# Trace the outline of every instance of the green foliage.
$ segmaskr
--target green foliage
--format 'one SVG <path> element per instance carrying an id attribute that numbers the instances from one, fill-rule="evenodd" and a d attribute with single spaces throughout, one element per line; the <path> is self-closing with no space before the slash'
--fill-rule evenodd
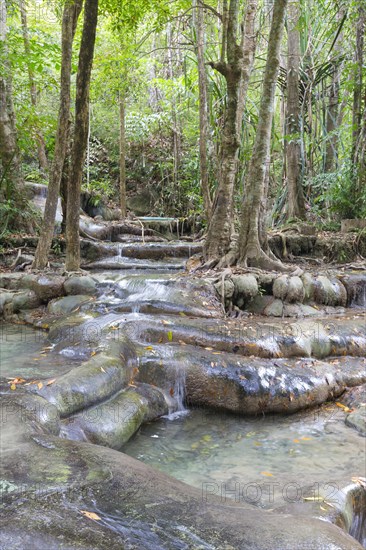
<path id="1" fill-rule="evenodd" d="M 308 183 L 315 195 L 314 204 L 318 210 L 323 210 L 335 215 L 339 219 L 358 218 L 362 218 L 366 217 L 366 189 L 362 189 L 360 194 L 355 192 L 355 180 L 352 167 L 349 163 L 345 163 L 339 171 L 334 173 L 323 173 L 313 177 Z"/>

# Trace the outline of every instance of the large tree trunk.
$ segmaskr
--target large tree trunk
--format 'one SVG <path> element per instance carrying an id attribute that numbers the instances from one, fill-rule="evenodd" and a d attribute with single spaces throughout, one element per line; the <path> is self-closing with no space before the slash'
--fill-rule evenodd
<path id="1" fill-rule="evenodd" d="M 299 81 L 300 59 L 300 33 L 299 29 L 300 7 L 298 0 L 289 2 L 288 15 L 288 36 L 287 40 L 288 48 L 287 81 L 287 126 L 286 135 L 290 137 L 287 146 L 287 177 L 288 199 L 288 218 L 294 218 L 305 219 L 305 203 L 300 164 L 301 160 L 301 151 L 300 100 Z"/>
<path id="2" fill-rule="evenodd" d="M 176 191 L 176 200 L 179 209 L 180 197 L 180 187 L 179 174 L 182 154 L 181 131 L 180 119 L 179 118 L 177 101 L 174 89 L 172 92 L 171 107 L 172 130 L 173 144 L 173 178 L 174 188 Z M 172 24 L 169 22 L 167 29 L 168 62 L 169 77 L 172 82 L 174 80 L 176 64 L 172 61 L 174 60 L 173 53 L 173 33 Z"/>
<path id="3" fill-rule="evenodd" d="M 0 74 L 0 157 L 2 168 L 2 173 L 0 176 L 0 182 L 19 190 L 23 185 L 23 181 L 20 156 L 17 141 L 15 118 L 12 97 L 12 80 L 6 40 L 7 36 L 7 15 L 6 0 L 0 0 L 0 63 L 1 67 Z"/>
<path id="4" fill-rule="evenodd" d="M 19 0 L 22 30 L 24 44 L 24 48 L 27 58 L 31 103 L 34 109 L 36 109 L 38 101 L 37 97 L 38 93 L 33 70 L 29 62 L 30 56 L 30 46 L 26 7 L 24 0 Z M 39 166 L 44 175 L 48 173 L 48 162 L 46 152 L 45 141 L 42 132 L 37 122 L 37 127 L 35 128 L 36 134 L 37 147 Z"/>
<path id="5" fill-rule="evenodd" d="M 205 258 L 210 259 L 218 259 L 222 257 L 228 252 L 231 238 L 233 215 L 233 195 L 238 163 L 239 145 L 239 128 L 243 113 L 245 97 L 253 64 L 256 40 L 255 39 L 255 17 L 257 9 L 257 0 L 250 0 L 248 4 L 244 22 L 242 28 L 241 46 L 237 45 L 237 33 L 239 4 L 237 0 L 231 0 L 227 17 L 227 29 L 223 33 L 226 38 L 226 62 L 211 63 L 212 67 L 220 72 L 225 77 L 227 85 L 227 109 L 220 150 L 221 162 L 219 180 L 212 209 L 212 213 L 209 225 L 205 248 Z"/>
<path id="6" fill-rule="evenodd" d="M 263 251 L 260 239 L 260 220 L 261 204 L 264 194 L 266 172 L 269 164 L 271 131 L 272 125 L 276 83 L 278 78 L 280 49 L 283 33 L 287 0 L 275 0 L 268 46 L 267 58 L 264 76 L 262 93 L 255 142 L 246 180 L 241 218 L 241 226 L 239 238 L 239 265 L 257 266 L 267 268 L 281 268 L 282 264 L 272 259 Z"/>
<path id="7" fill-rule="evenodd" d="M 67 200 L 66 253 L 66 271 L 77 271 L 80 267 L 79 218 L 80 214 L 80 197 L 83 169 L 88 135 L 89 117 L 89 94 L 91 73 L 93 61 L 98 13 L 98 0 L 86 0 L 84 10 L 84 21 L 80 49 L 76 86 L 75 119 L 74 137 L 70 170 L 70 177 Z"/>
<path id="8" fill-rule="evenodd" d="M 120 192 L 120 205 L 121 213 L 123 220 L 127 215 L 126 192 L 126 144 L 125 121 L 125 97 L 123 92 L 121 92 L 119 100 L 119 107 L 120 129 L 119 152 L 119 172 L 120 180 L 119 184 Z"/>
<path id="9" fill-rule="evenodd" d="M 352 191 L 353 195 L 352 199 L 355 205 L 359 200 L 361 189 L 360 185 L 364 179 L 364 174 L 361 173 L 362 169 L 362 151 L 364 151 L 362 124 L 363 120 L 363 112 L 366 108 L 366 104 L 363 106 L 363 77 L 364 51 L 366 20 L 366 10 L 360 1 L 358 8 L 358 18 L 356 26 L 356 44 L 355 67 L 354 83 L 353 102 L 353 117 L 352 121 L 353 125 L 352 160 L 354 168 L 353 183 L 353 187 Z"/>
<path id="10" fill-rule="evenodd" d="M 288 17 L 288 56 L 287 79 L 287 127 L 286 134 L 289 140 L 286 148 L 287 162 L 288 211 L 288 218 L 292 218 L 305 219 L 305 205 L 304 194 L 302 185 L 301 162 L 301 145 L 300 104 L 299 81 L 300 57 L 300 38 L 299 23 L 300 9 L 299 0 L 289 2 Z"/>
<path id="11" fill-rule="evenodd" d="M 336 59 L 333 68 L 332 82 L 330 87 L 329 100 L 327 112 L 326 127 L 327 138 L 325 154 L 324 171 L 327 172 L 332 172 L 336 170 L 338 162 L 338 144 L 339 138 L 338 133 L 339 127 L 338 122 L 341 111 L 339 103 L 340 81 L 343 62 L 340 60 L 343 47 L 343 32 L 340 32 L 335 43 L 334 48 Z M 346 15 L 344 9 L 341 9 L 337 15 L 338 21 L 342 26 Z"/>
<path id="12" fill-rule="evenodd" d="M 209 185 L 207 149 L 208 137 L 208 107 L 207 84 L 207 78 L 205 64 L 205 40 L 204 13 L 203 9 L 198 0 L 193 0 L 193 4 L 195 17 L 196 47 L 196 51 L 198 70 L 199 98 L 199 128 L 200 132 L 199 145 L 200 168 L 201 191 L 203 199 L 206 220 L 209 221 L 211 214 L 211 210 L 212 204 Z"/>
<path id="13" fill-rule="evenodd" d="M 78 19 L 82 6 L 82 0 L 76 0 L 72 3 L 66 3 L 64 9 L 62 23 L 62 53 L 61 72 L 60 95 L 60 104 L 58 116 L 58 122 L 55 145 L 54 158 L 51 169 L 43 222 L 42 229 L 36 251 L 33 267 L 37 269 L 42 269 L 46 266 L 54 232 L 55 220 L 60 187 L 67 146 L 68 130 L 70 110 L 71 93 L 70 90 L 71 86 L 70 82 L 72 63 L 72 46 Z"/>

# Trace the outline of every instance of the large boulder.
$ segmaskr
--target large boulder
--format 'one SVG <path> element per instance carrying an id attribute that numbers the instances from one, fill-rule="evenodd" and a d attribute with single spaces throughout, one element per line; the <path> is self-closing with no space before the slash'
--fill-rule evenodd
<path id="1" fill-rule="evenodd" d="M 27 288 L 34 291 L 38 298 L 44 303 L 48 303 L 51 299 L 63 296 L 65 294 L 64 285 L 65 278 L 61 276 L 33 275 L 27 275 L 19 281 L 19 288 Z"/>
<path id="2" fill-rule="evenodd" d="M 249 302 L 257 295 L 259 291 L 258 284 L 257 280 L 254 275 L 248 274 L 233 276 L 232 279 L 235 288 L 234 291 L 234 302 L 238 307 L 242 308 Z"/>
<path id="3" fill-rule="evenodd" d="M 69 314 L 77 310 L 82 305 L 90 301 L 92 297 L 85 295 L 72 295 L 52 300 L 48 303 L 47 310 L 51 315 L 64 315 Z"/>
<path id="4" fill-rule="evenodd" d="M 302 280 L 297 276 L 292 276 L 282 275 L 276 279 L 273 284 L 273 294 L 275 297 L 287 302 L 304 302 L 305 292 Z"/>
<path id="5" fill-rule="evenodd" d="M 96 288 L 96 283 L 91 276 L 72 276 L 65 280 L 64 284 L 64 288 L 67 295 L 95 295 L 97 291 Z"/>
<path id="6" fill-rule="evenodd" d="M 321 275 L 316 278 L 314 292 L 314 301 L 320 304 L 324 304 L 330 306 L 345 306 L 347 302 L 347 293 L 345 288 L 341 281 L 335 278 L 330 279 L 325 276 Z"/>
<path id="7" fill-rule="evenodd" d="M 40 306 L 41 302 L 40 298 L 37 295 L 32 289 L 28 291 L 20 292 L 14 295 L 13 302 L 13 311 L 18 312 L 22 310 L 34 309 Z"/>

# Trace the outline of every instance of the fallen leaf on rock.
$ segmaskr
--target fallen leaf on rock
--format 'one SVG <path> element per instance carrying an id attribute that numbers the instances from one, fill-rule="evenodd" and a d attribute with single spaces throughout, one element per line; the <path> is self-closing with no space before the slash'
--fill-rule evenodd
<path id="1" fill-rule="evenodd" d="M 41 382 L 40 381 L 37 385 L 39 390 L 41 390 L 43 387 L 43 383 Z"/>
<path id="2" fill-rule="evenodd" d="M 106 373 L 105 369 L 102 367 L 101 366 L 101 371 L 105 373 Z"/>
<path id="3" fill-rule="evenodd" d="M 170 343 L 173 339 L 173 333 L 172 331 L 168 331 L 167 335 L 168 339 L 169 342 L 170 340 Z"/>
<path id="4" fill-rule="evenodd" d="M 273 474 L 269 472 L 264 471 L 260 473 L 263 475 L 269 477 L 273 477 Z"/>
<path id="5" fill-rule="evenodd" d="M 80 510 L 81 514 L 82 514 L 86 517 L 90 519 L 98 521 L 101 520 L 101 517 L 96 514 L 96 513 L 83 510 Z"/>
<path id="6" fill-rule="evenodd" d="M 53 384 L 56 380 L 57 379 L 52 379 L 46 383 L 46 386 L 49 386 Z"/>
<path id="7" fill-rule="evenodd" d="M 25 382 L 26 380 L 22 378 L 18 377 L 17 378 L 11 379 L 12 380 L 8 383 L 15 384 L 21 384 Z"/>
<path id="8" fill-rule="evenodd" d="M 353 409 L 351 409 L 343 404 L 338 402 L 334 403 L 339 407 L 343 409 L 345 411 L 343 412 L 349 413 L 353 411 Z"/>
<path id="9" fill-rule="evenodd" d="M 10 385 L 10 389 L 12 390 L 16 390 L 16 386 L 14 383 Z"/>
<path id="10" fill-rule="evenodd" d="M 293 442 L 295 443 L 299 443 L 301 442 L 297 439 L 293 439 Z"/>

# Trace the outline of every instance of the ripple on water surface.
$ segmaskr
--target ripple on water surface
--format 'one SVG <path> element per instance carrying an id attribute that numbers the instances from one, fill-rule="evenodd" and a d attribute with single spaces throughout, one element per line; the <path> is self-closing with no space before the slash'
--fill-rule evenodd
<path id="1" fill-rule="evenodd" d="M 0 323 L 0 378 L 18 377 L 22 377 L 26 379 L 44 378 L 61 375 L 70 370 L 71 366 L 70 361 L 58 354 L 52 353 L 47 337 L 47 333 L 25 325 L 18 325 L 7 323 Z"/>
<path id="2" fill-rule="evenodd" d="M 333 403 L 318 409 L 284 417 L 274 415 L 263 418 L 247 418 L 199 409 L 193 410 L 187 415 L 170 420 L 166 418 L 146 425 L 124 446 L 124 452 L 191 485 L 221 494 L 227 490 L 227 498 L 233 498 L 249 484 L 253 485 L 247 494 L 249 503 L 270 507 L 285 504 L 284 494 L 293 499 L 298 487 L 319 487 L 322 492 L 329 495 L 333 490 L 331 485 L 351 481 L 352 477 L 365 476 L 365 439 L 344 424 L 344 412 Z M 277 496 L 276 502 L 269 498 L 270 485 Z"/>

